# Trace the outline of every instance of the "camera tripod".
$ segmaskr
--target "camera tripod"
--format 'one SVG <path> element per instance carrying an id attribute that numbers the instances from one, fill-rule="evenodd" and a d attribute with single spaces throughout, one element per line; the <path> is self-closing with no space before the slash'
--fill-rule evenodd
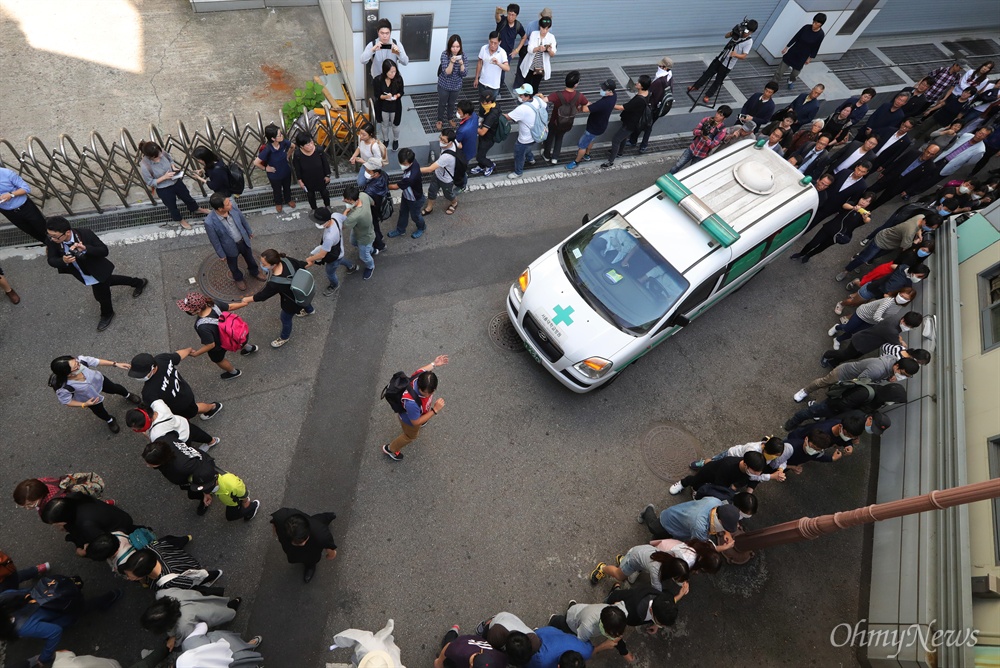
<path id="1" fill-rule="evenodd" d="M 693 103 L 688 113 L 692 112 L 697 106 L 703 106 L 714 110 L 724 83 L 720 83 L 711 104 L 705 103 L 700 90 L 692 91 L 690 90 L 686 91 L 689 98 Z M 724 57 L 738 44 L 746 40 L 742 39 L 731 38 L 712 62 L 720 62 L 720 67 Z M 712 77 L 704 84 L 711 86 L 711 81 L 716 77 Z M 713 66 L 710 63 L 709 67 Z"/>

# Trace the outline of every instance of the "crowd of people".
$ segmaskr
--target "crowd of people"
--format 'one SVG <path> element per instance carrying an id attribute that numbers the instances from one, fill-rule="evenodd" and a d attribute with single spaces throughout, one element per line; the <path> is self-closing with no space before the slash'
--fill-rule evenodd
<path id="1" fill-rule="evenodd" d="M 805 383 L 791 398 L 802 407 L 783 424 L 786 436 L 766 436 L 690 463 L 691 473 L 670 486 L 672 496 L 689 490 L 693 498 L 657 512 L 651 503 L 637 515 L 651 539 L 593 567 L 591 585 L 615 581 L 601 602 L 560 605 L 544 626 L 533 627 L 508 611 L 497 612 L 466 635 L 455 625 L 443 637 L 435 668 L 580 668 L 595 654 L 613 650 L 633 662 L 626 638 L 629 626 L 654 634 L 675 623 L 695 574 L 717 574 L 745 521 L 760 514 L 759 484 L 802 473 L 807 462 L 831 463 L 853 454 L 865 434 L 880 435 L 892 426 L 886 408 L 906 402 L 905 382 L 932 360 L 929 351 L 911 346 L 904 333 L 921 328 L 924 316 L 908 307 L 917 297 L 939 231 L 996 199 L 1000 169 L 974 179 L 1000 150 L 1000 80 L 989 80 L 993 62 L 966 70 L 958 63 L 936 69 L 871 112 L 872 88 L 841 102 L 827 118 L 818 118 L 825 86 L 818 84 L 779 109 L 774 100 L 787 71 L 789 89 L 819 50 L 826 16 L 818 14 L 789 41 L 773 80 L 735 111 L 723 104 L 695 125 L 693 141 L 671 169 L 674 173 L 741 139 L 753 137 L 788 160 L 820 193 L 810 239 L 789 259 L 803 263 L 837 245 L 847 245 L 872 222 L 872 212 L 899 197 L 901 205 L 879 228 L 870 231 L 835 280 L 865 270 L 846 284 L 849 295 L 832 307 L 831 345 L 819 361 L 828 372 Z M 639 76 L 631 99 L 619 105 L 615 80 L 604 81 L 597 101 L 578 90 L 579 71 L 568 72 L 562 89 L 542 96 L 538 86 L 551 78 L 551 60 L 557 53 L 550 9 L 525 29 L 511 3 L 471 64 L 458 35 L 451 36 L 439 62 L 438 151 L 427 166 L 418 164 L 413 150 L 398 145 L 406 52 L 383 18 L 361 58 L 369 66 L 378 103 L 374 124 L 363 125 L 351 163 L 359 166 L 357 182 L 344 188 L 342 211 L 331 208 L 329 159 L 305 131 L 288 140 L 278 126 L 269 125 L 255 165 L 269 176 L 276 210 L 295 205 L 290 190 L 293 175 L 305 192 L 322 241 L 301 261 L 271 248 L 256 254 L 250 223 L 240 210 L 224 164 L 207 148 L 197 152 L 204 170 L 194 175 L 214 190 L 205 209 L 192 198 L 171 155 L 153 142 L 142 142 L 139 169 L 178 225 L 189 228 L 176 202 L 205 217 L 206 236 L 241 292 L 248 288 L 239 260 L 264 287 L 230 304 L 193 291 L 176 304 L 193 319 L 199 346 L 155 354 L 140 351 L 129 362 L 66 354 L 51 360 L 49 385 L 62 406 L 87 409 L 117 435 L 121 426 L 105 405 L 109 394 L 123 397 L 125 423 L 144 443 L 141 465 L 156 470 L 194 502 L 197 517 L 221 504 L 227 521 L 252 522 L 260 507 L 246 482 L 210 454 L 221 440 L 194 422 L 209 421 L 224 408 L 220 401 L 199 401 L 178 369 L 186 359 L 207 355 L 226 382 L 242 375 L 226 354 L 252 355 L 258 351 L 236 310 L 279 296 L 281 328 L 272 348 L 289 343 L 294 318 L 312 315 L 316 289 L 309 267 L 323 265 L 330 295 L 339 290 L 338 267 L 370 279 L 386 238 L 423 234 L 439 193 L 447 200 L 445 215 L 454 214 L 467 177 L 494 173 L 489 150 L 516 130 L 514 180 L 536 161 L 532 148 L 541 143 L 544 162 L 558 164 L 564 138 L 579 114 L 587 114 L 586 129 L 566 170 L 591 159 L 592 143 L 606 132 L 615 110 L 622 116 L 604 167 L 610 167 L 628 144 L 646 151 L 653 123 L 667 110 L 673 84 L 672 61 L 664 56 L 652 74 Z M 12 492 L 16 505 L 37 511 L 42 522 L 63 531 L 78 557 L 106 562 L 115 576 L 144 585 L 153 595 L 140 624 L 164 640 L 135 666 L 154 666 L 174 650 L 178 666 L 201 666 L 208 656 L 257 666 L 262 640 L 214 628 L 234 620 L 242 599 L 225 595 L 222 570 L 206 568 L 187 551 L 193 535 L 158 535 L 152 525 L 138 524 L 120 503 L 104 497 L 104 478 L 92 472 L 23 479 Z M 48 561 L 22 570 L 0 552 L 0 639 L 35 638 L 46 641 L 34 665 L 52 666 L 64 630 L 84 614 L 109 610 L 122 595 L 122 587 L 85 599 L 78 578 L 54 573 Z M 110 287 L 123 284 L 141 298 L 148 279 L 115 274 L 108 248 L 96 234 L 59 216 L 45 218 L 27 196 L 31 187 L 10 170 L 0 169 L 0 213 L 46 246 L 48 265 L 90 287 L 100 306 L 99 332 L 115 318 Z M 400 435 L 381 446 L 385 456 L 399 463 L 423 426 L 445 409 L 435 371 L 449 362 L 443 354 L 413 373 L 397 372 L 382 394 L 400 420 Z M 291 563 L 302 564 L 302 581 L 310 583 L 321 560 L 336 558 L 337 547 L 329 527 L 336 513 L 280 508 L 271 514 L 271 529 Z M 746 21 L 726 35 L 732 43 L 687 90 L 692 93 L 714 79 L 702 100 L 707 104 L 731 69 L 750 52 L 756 21 Z M 380 633 L 387 650 L 356 651 L 355 663 L 368 668 L 400 666 L 388 624 Z M 512 67 L 518 106 L 504 115 L 497 106 Z M 101 368 L 121 370 L 143 386 L 134 392 L 105 375 Z M 388 184 L 388 150 L 396 152 L 403 178 Z M 383 236 L 380 225 L 394 214 L 393 189 L 401 194 L 395 228 Z M 462 80 L 472 74 L 477 101 L 461 99 Z M 13 304 L 20 300 L 0 271 L 0 285 Z M 357 247 L 357 263 L 347 258 L 347 240 Z"/>

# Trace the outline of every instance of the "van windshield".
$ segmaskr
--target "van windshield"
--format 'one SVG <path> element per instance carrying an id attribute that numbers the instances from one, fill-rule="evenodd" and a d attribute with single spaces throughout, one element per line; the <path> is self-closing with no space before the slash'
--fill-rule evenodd
<path id="1" fill-rule="evenodd" d="M 586 226 L 562 246 L 560 255 L 565 273 L 589 304 L 615 326 L 636 335 L 645 334 L 664 316 L 685 292 L 689 284 L 677 270 L 671 265 L 617 212 L 610 212 Z"/>

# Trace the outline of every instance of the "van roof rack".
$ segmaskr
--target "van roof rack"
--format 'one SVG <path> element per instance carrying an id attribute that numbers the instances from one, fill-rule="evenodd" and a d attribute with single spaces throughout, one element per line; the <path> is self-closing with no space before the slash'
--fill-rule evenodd
<path id="1" fill-rule="evenodd" d="M 656 183 L 657 187 L 714 239 L 723 247 L 730 247 L 740 239 L 740 234 L 721 217 L 710 208 L 701 198 L 696 195 L 672 174 L 665 174 L 657 179 Z"/>

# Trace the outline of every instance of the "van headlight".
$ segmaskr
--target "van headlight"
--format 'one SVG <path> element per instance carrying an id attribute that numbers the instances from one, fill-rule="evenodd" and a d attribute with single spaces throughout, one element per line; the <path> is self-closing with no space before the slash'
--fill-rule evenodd
<path id="1" fill-rule="evenodd" d="M 530 274 L 528 269 L 525 269 L 519 277 L 514 285 L 515 291 L 519 299 L 523 296 L 530 282 Z"/>
<path id="2" fill-rule="evenodd" d="M 611 361 L 598 357 L 591 357 L 573 365 L 575 369 L 585 376 L 591 379 L 599 379 L 605 376 L 611 371 L 613 364 Z"/>

